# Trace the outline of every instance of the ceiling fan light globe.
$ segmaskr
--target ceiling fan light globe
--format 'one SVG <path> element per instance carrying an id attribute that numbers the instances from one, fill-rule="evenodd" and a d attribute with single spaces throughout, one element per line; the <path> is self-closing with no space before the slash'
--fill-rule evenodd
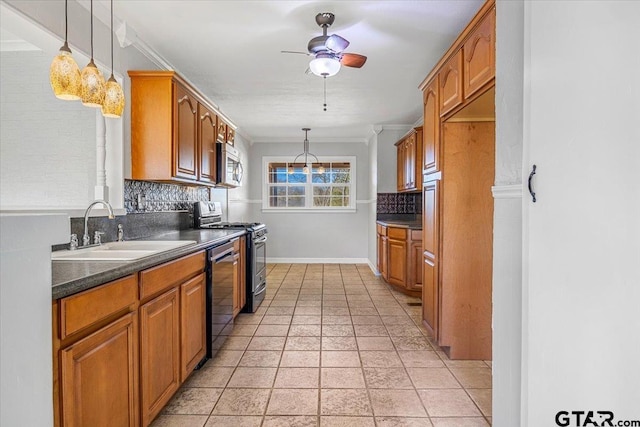
<path id="1" fill-rule="evenodd" d="M 327 57 L 319 56 L 310 61 L 309 68 L 313 74 L 323 77 L 328 77 L 332 76 L 336 74 L 340 71 L 341 65 L 338 59 L 331 57 Z"/>

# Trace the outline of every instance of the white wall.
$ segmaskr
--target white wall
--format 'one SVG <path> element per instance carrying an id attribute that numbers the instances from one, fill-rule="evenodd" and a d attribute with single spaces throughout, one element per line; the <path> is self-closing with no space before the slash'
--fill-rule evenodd
<path id="1" fill-rule="evenodd" d="M 369 164 L 370 168 L 369 175 L 369 205 L 368 203 L 369 211 L 368 246 L 368 262 L 371 269 L 377 274 L 377 237 L 375 220 L 376 218 L 377 204 L 376 204 L 378 188 L 378 171 L 379 167 L 378 160 L 378 134 L 382 131 L 382 127 L 373 127 L 374 132 L 368 142 L 369 150 Z"/>
<path id="2" fill-rule="evenodd" d="M 11 140 L 22 139 L 30 141 L 46 133 L 48 146 L 41 151 L 49 150 L 64 159 L 47 160 L 52 167 L 49 174 L 35 173 L 35 166 L 21 168 L 10 178 L 25 182 L 22 193 L 17 195 L 13 188 L 2 187 L 3 200 L 6 194 L 12 204 L 26 202 L 30 203 L 20 208 L 41 210 L 46 208 L 39 200 L 40 193 L 57 195 L 56 204 L 49 203 L 45 206 L 62 208 L 74 215 L 80 215 L 94 197 L 93 188 L 96 184 L 96 110 L 83 107 L 77 102 L 56 100 L 49 86 L 48 71 L 50 63 L 62 43 L 60 35 L 64 35 L 64 3 L 55 1 L 40 1 L 8 0 L 3 2 L 2 27 L 15 28 L 26 34 L 16 34 L 46 50 L 38 77 L 43 96 L 48 96 L 45 106 L 47 110 L 40 111 L 39 104 L 31 105 L 38 118 L 22 113 L 22 122 L 12 128 Z M 107 183 L 110 187 L 110 200 L 115 208 L 123 206 L 122 195 L 123 177 L 130 177 L 130 104 L 126 102 L 122 119 L 107 119 L 107 144 L 106 149 Z M 69 6 L 69 41 L 74 57 L 81 69 L 89 61 L 83 53 L 90 51 L 89 34 L 89 11 L 76 2 L 70 1 Z M 130 69 L 159 69 L 158 61 L 152 61 L 134 46 L 123 48 L 119 46 L 116 39 L 114 47 L 114 71 L 117 78 L 122 77 L 126 100 L 130 101 L 130 85 L 126 71 Z M 107 78 L 110 71 L 110 29 L 98 19 L 94 19 L 94 56 L 96 64 Z M 70 131 L 68 136 L 48 132 L 54 119 L 71 124 L 81 121 L 82 137 L 75 131 Z M 59 183 L 58 179 L 65 169 L 68 173 L 77 179 L 75 188 Z M 3 97 L 5 79 L 11 76 L 2 69 Z M 68 199 L 73 199 L 73 205 L 62 204 Z M 27 193 L 31 188 L 38 188 L 35 193 Z M 29 194 L 30 199 L 24 200 L 24 193 Z M 10 209 L 3 201 L 2 209 Z M 2 146 L 6 141 L 3 132 Z M 12 168 L 16 160 L 11 158 Z M 85 171 L 85 167 L 90 168 L 91 172 Z M 65 115 L 66 110 L 72 113 Z M 23 199 L 15 200 L 18 196 Z"/>
<path id="3" fill-rule="evenodd" d="M 53 390 L 52 383 L 53 373 L 51 321 L 52 317 L 51 290 L 51 246 L 69 235 L 70 224 L 67 215 L 12 215 L 0 214 L 0 321 L 0 426 L 53 426 Z"/>
<path id="4" fill-rule="evenodd" d="M 382 130 L 377 137 L 377 157 L 378 161 L 377 170 L 377 193 L 397 193 L 397 150 L 394 144 L 404 135 L 408 132 L 411 126 L 407 125 L 389 126 L 382 126 Z"/>
<path id="5" fill-rule="evenodd" d="M 356 194 L 356 213 L 298 213 L 279 213 L 263 212 L 261 203 L 262 195 L 262 156 L 285 156 L 293 158 L 303 150 L 302 140 L 298 143 L 256 143 L 250 147 L 248 174 L 249 192 L 248 196 L 249 218 L 266 223 L 269 233 L 268 258 L 273 259 L 318 262 L 333 260 L 366 262 L 368 258 L 368 233 L 370 220 L 369 205 L 366 201 L 369 194 L 369 159 L 368 146 L 363 143 L 315 143 L 311 137 L 310 151 L 318 156 L 338 156 L 343 155 L 356 156 L 357 171 Z"/>
<path id="6" fill-rule="evenodd" d="M 522 114 L 523 60 L 523 1 L 498 1 L 496 7 L 496 139 L 495 185 L 493 189 L 494 199 L 493 274 L 493 349 L 493 398 L 492 421 L 495 426 L 517 426 L 520 422 L 521 352 L 522 282 L 522 187 L 521 183 L 523 122 Z"/>
<path id="7" fill-rule="evenodd" d="M 95 110 L 85 107 L 79 102 L 65 102 L 54 97 L 49 82 L 49 68 L 52 58 L 49 53 L 40 51 L 4 52 L 0 53 L 1 92 L 0 103 L 0 209 L 79 207 L 85 206 L 92 197 L 96 171 Z"/>

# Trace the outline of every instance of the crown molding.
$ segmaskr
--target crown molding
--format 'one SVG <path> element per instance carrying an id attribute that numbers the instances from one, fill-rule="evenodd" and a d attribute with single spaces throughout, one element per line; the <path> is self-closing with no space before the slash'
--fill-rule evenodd
<path id="1" fill-rule="evenodd" d="M 523 188 L 522 184 L 512 184 L 508 185 L 496 185 L 491 187 L 492 194 L 494 199 L 513 199 L 522 198 L 523 192 Z"/>
<path id="2" fill-rule="evenodd" d="M 325 137 L 320 136 L 316 137 L 313 137 L 311 141 L 313 143 L 351 143 L 360 144 L 358 143 L 367 144 L 369 139 L 365 137 Z M 260 137 L 252 140 L 251 144 L 270 143 L 299 143 L 303 141 L 303 137 Z"/>

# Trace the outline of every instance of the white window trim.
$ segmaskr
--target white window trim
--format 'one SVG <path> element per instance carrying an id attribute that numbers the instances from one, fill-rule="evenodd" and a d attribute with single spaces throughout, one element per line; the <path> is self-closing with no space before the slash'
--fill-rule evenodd
<path id="1" fill-rule="evenodd" d="M 272 213 L 356 213 L 356 189 L 357 185 L 356 178 L 357 174 L 356 163 L 356 156 L 318 156 L 318 161 L 323 163 L 332 162 L 349 162 L 351 166 L 350 193 L 350 203 L 348 207 L 336 208 L 337 207 L 325 208 L 310 207 L 298 208 L 269 207 L 268 176 L 268 167 L 269 163 L 285 163 L 293 161 L 293 156 L 264 156 L 262 159 L 262 211 Z M 305 184 L 310 191 L 312 186 L 309 182 Z"/>

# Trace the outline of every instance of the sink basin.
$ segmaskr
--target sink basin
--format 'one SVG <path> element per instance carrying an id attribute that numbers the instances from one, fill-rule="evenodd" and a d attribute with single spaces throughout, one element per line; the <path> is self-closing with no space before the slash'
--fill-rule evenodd
<path id="1" fill-rule="evenodd" d="M 114 242 L 106 243 L 102 245 L 84 249 L 56 251 L 52 253 L 52 260 L 59 261 L 131 261 L 180 247 L 196 243 L 196 241 L 188 240 L 181 240 L 179 241 L 134 241 Z"/>

